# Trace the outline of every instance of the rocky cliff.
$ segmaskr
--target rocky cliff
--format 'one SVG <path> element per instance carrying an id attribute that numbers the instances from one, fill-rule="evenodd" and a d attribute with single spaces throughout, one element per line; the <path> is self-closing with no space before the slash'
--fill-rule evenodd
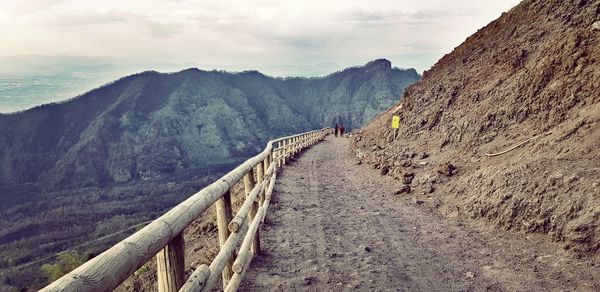
<path id="1" fill-rule="evenodd" d="M 600 4 L 598 0 L 554 1 L 526 0 L 470 37 L 426 72 L 421 81 L 407 89 L 402 103 L 394 106 L 364 128 L 355 141 L 356 152 L 363 161 L 371 163 L 384 173 L 404 180 L 407 186 L 398 193 L 409 193 L 451 217 L 481 219 L 505 229 L 548 234 L 551 239 L 564 242 L 564 247 L 582 252 L 597 252 L 600 247 L 600 120 Z M 393 114 L 401 118 L 401 126 L 395 140 L 389 125 Z"/>
<path id="2" fill-rule="evenodd" d="M 272 78 L 255 71 L 232 73 L 191 69 L 171 74 L 146 72 L 126 77 L 63 103 L 40 106 L 17 114 L 0 115 L 0 186 L 6 186 L 34 183 L 52 189 L 102 186 L 151 179 L 183 170 L 203 169 L 239 161 L 259 151 L 270 138 L 327 126 L 340 122 L 351 128 L 362 125 L 402 97 L 404 88 L 420 78 L 416 71 L 393 68 L 388 60 L 376 60 L 361 67 L 351 68 L 320 78 Z"/>

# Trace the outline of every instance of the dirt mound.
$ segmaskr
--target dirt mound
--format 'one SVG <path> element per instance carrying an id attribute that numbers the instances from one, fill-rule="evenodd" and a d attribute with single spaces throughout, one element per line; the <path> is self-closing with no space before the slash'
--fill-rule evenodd
<path id="1" fill-rule="evenodd" d="M 571 248 L 579 253 L 597 253 L 600 247 L 600 30 L 596 29 L 600 20 L 600 0 L 550 1 L 533 0 L 523 2 L 473 35 L 424 74 L 423 80 L 407 89 L 402 104 L 394 106 L 362 129 L 354 140 L 355 153 L 363 161 L 386 170 L 386 174 L 402 179 L 406 173 L 414 173 L 411 195 L 424 197 L 448 216 L 481 218 L 507 229 L 546 233 L 554 240 L 565 242 L 565 248 Z M 392 115 L 400 115 L 401 123 L 396 140 L 390 127 Z"/>

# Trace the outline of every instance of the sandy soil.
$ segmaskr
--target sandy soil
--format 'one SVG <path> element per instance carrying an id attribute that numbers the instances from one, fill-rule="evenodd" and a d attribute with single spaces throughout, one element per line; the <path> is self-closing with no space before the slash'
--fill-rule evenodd
<path id="1" fill-rule="evenodd" d="M 261 230 L 262 253 L 254 259 L 241 287 L 241 291 L 324 291 L 329 289 L 375 291 L 600 291 L 600 262 L 596 259 L 578 259 L 555 243 L 549 242 L 539 235 L 533 234 L 526 235 L 500 230 L 475 222 L 443 217 L 427 203 L 418 201 L 411 195 L 395 195 L 402 183 L 365 165 L 360 165 L 349 149 L 350 139 L 329 137 L 325 142 L 316 145 L 287 166 L 278 179 L 266 223 Z"/>

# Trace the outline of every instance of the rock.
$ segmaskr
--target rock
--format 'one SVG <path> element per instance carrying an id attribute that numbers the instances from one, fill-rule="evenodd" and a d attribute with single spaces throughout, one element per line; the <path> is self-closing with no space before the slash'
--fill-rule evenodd
<path id="1" fill-rule="evenodd" d="M 471 279 L 475 277 L 475 274 L 472 272 L 466 272 L 465 275 L 466 278 Z"/>
<path id="2" fill-rule="evenodd" d="M 415 174 L 411 172 L 407 173 L 405 173 L 402 180 L 405 185 L 410 185 L 412 182 L 415 176 Z"/>
<path id="3" fill-rule="evenodd" d="M 435 187 L 431 186 L 430 186 L 427 191 L 428 193 L 432 193 L 435 192 Z"/>
<path id="4" fill-rule="evenodd" d="M 597 21 L 592 24 L 592 29 L 598 31 L 600 31 L 600 21 Z"/>
<path id="5" fill-rule="evenodd" d="M 404 160 L 403 162 L 402 160 L 401 166 L 406 167 L 410 167 L 412 165 L 412 161 L 410 160 Z"/>
<path id="6" fill-rule="evenodd" d="M 437 172 L 447 177 L 449 177 L 455 174 L 457 169 L 455 166 L 450 163 L 446 163 L 439 165 L 436 170 Z"/>
<path id="7" fill-rule="evenodd" d="M 408 185 L 404 185 L 400 190 L 396 191 L 396 193 L 397 195 L 405 193 L 408 194 L 412 193 L 411 192 L 411 187 Z"/>
<path id="8" fill-rule="evenodd" d="M 369 246 L 365 246 L 365 248 L 364 248 L 366 252 L 371 252 L 372 250 L 373 249 Z"/>
<path id="9" fill-rule="evenodd" d="M 390 167 L 386 165 L 386 166 L 381 167 L 380 172 L 381 175 L 387 175 L 389 173 Z"/>
<path id="10" fill-rule="evenodd" d="M 420 156 L 420 159 L 425 159 L 429 157 L 429 154 L 425 152 L 422 152 Z"/>
<path id="11" fill-rule="evenodd" d="M 359 159 L 357 162 L 357 165 L 361 165 L 362 163 L 361 159 L 360 161 Z"/>
<path id="12" fill-rule="evenodd" d="M 421 205 L 425 203 L 425 201 L 418 199 L 417 200 L 415 197 L 414 202 L 416 205 Z"/>
<path id="13" fill-rule="evenodd" d="M 314 283 L 318 282 L 318 279 L 317 278 L 313 276 L 308 276 L 310 277 L 305 277 L 303 283 L 306 286 L 312 285 Z"/>
<path id="14" fill-rule="evenodd" d="M 436 183 L 437 181 L 437 176 L 433 174 L 428 174 L 424 175 L 420 178 L 419 183 L 423 185 L 428 185 L 426 184 L 432 185 Z"/>

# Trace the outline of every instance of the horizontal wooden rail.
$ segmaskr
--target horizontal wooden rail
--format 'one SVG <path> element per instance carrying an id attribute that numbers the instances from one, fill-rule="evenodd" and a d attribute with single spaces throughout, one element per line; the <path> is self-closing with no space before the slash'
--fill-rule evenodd
<path id="1" fill-rule="evenodd" d="M 269 141 L 262 152 L 246 161 L 219 179 L 190 197 L 145 227 L 69 273 L 45 287 L 40 291 L 111 291 L 153 257 L 157 255 L 159 291 L 211 291 L 220 276 L 223 282 L 223 288 L 232 291 L 236 290 L 253 255 L 260 252 L 258 225 L 264 220 L 274 185 L 278 168 L 284 166 L 289 159 L 300 151 L 319 142 L 333 131 L 328 128 L 285 137 Z M 220 251 L 209 267 L 205 265 L 198 267 L 186 281 L 184 277 L 184 254 L 183 231 L 190 223 L 197 219 L 213 204 L 216 206 Z M 231 205 L 231 187 L 243 179 L 246 184 L 247 197 L 240 210 L 233 217 Z M 233 272 L 235 250 L 246 225 L 251 232 L 246 232 L 243 242 L 252 242 L 252 244 L 243 244 L 239 252 L 243 257 L 237 262 L 242 274 Z"/>

